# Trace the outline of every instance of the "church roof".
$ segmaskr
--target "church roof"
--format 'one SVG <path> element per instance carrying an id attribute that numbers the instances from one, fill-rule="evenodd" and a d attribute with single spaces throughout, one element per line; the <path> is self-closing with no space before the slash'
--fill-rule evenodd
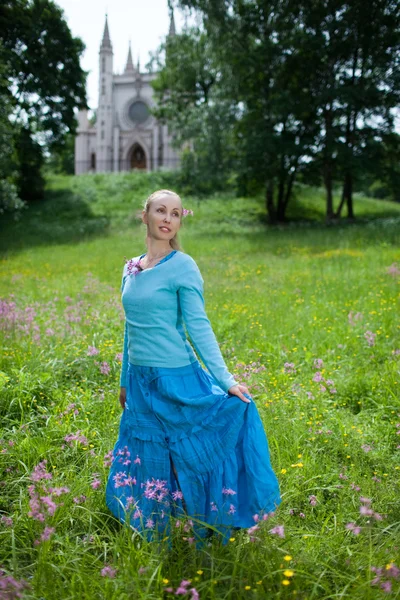
<path id="1" fill-rule="evenodd" d="M 169 32 L 169 36 L 175 36 L 176 34 L 176 29 L 175 25 L 174 14 L 172 10 L 171 14 Z"/>
<path id="2" fill-rule="evenodd" d="M 107 15 L 106 14 L 105 24 L 102 41 L 101 46 L 102 49 L 107 48 L 112 49 L 112 46 L 109 32 Z"/>
<path id="3" fill-rule="evenodd" d="M 127 60 L 125 68 L 125 73 L 133 73 L 135 72 L 135 68 L 133 63 L 131 47 L 131 45 L 129 42 L 129 47 Z"/>

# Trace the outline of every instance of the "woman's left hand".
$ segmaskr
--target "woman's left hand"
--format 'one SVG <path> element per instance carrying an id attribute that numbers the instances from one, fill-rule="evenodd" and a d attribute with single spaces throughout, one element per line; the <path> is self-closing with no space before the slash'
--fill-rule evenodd
<path id="1" fill-rule="evenodd" d="M 246 394 L 250 396 L 250 393 L 246 385 L 242 384 L 239 384 L 232 386 L 228 391 L 229 394 L 238 396 L 242 401 L 246 403 L 250 403 L 251 401 L 250 399 L 246 398 L 244 394 Z"/>

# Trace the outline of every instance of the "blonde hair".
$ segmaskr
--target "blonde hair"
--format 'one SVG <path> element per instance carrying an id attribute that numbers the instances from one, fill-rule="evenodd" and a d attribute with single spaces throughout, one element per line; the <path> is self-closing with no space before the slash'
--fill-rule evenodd
<path id="1" fill-rule="evenodd" d="M 153 201 L 157 200 L 165 196 L 173 196 L 179 200 L 183 209 L 181 197 L 176 193 L 170 190 L 165 189 L 161 189 L 154 192 L 146 199 L 144 205 L 143 209 L 148 213 L 151 205 Z M 173 238 L 169 242 L 171 247 L 175 250 L 182 250 L 180 242 L 178 238 L 178 233 L 176 233 Z M 180 219 L 181 225 L 182 223 L 183 210 L 181 213 Z M 147 246 L 147 234 L 145 240 Z"/>

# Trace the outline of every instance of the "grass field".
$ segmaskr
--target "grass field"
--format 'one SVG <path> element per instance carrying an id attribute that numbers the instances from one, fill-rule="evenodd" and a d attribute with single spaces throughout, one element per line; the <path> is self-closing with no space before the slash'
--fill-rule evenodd
<path id="1" fill-rule="evenodd" d="M 271 461 L 281 485 L 282 504 L 255 532 L 239 531 L 225 547 L 216 538 L 206 550 L 198 551 L 180 526 L 173 529 L 173 547 L 146 543 L 114 519 L 104 504 L 109 452 L 116 441 L 121 410 L 118 399 L 124 319 L 119 290 L 124 259 L 145 252 L 145 230 L 134 217 L 149 191 L 173 185 L 171 175 L 133 175 L 50 178 L 47 199 L 27 211 L 17 223 L 8 218 L 1 227 L 0 316 L 0 413 L 1 417 L 0 464 L 0 598 L 65 599 L 153 599 L 173 597 L 223 599 L 251 598 L 350 599 L 400 598 L 400 246 L 400 205 L 355 197 L 355 212 L 361 222 L 330 227 L 323 224 L 324 206 L 323 191 L 300 187 L 289 213 L 293 223 L 275 228 L 266 225 L 263 198 L 231 199 L 228 194 L 204 200 L 184 197 L 184 207 L 194 209 L 194 216 L 185 217 L 180 239 L 184 250 L 196 260 L 205 281 L 205 305 L 229 370 L 248 386 L 262 416 L 270 447 Z"/>

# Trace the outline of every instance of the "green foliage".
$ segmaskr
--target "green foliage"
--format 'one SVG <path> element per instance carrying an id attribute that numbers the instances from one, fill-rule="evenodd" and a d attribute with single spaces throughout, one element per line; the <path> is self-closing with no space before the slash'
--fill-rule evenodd
<path id="1" fill-rule="evenodd" d="M 182 159 L 182 182 L 188 192 L 196 194 L 207 194 L 226 189 L 233 176 L 235 167 L 235 142 L 233 134 L 233 127 L 235 120 L 232 102 L 224 100 L 216 83 L 219 77 L 218 67 L 208 36 L 197 28 L 190 28 L 179 36 L 169 37 L 153 58 L 152 67 L 156 67 L 159 72 L 158 76 L 152 83 L 158 105 L 153 110 L 153 114 L 162 121 L 167 121 L 174 134 L 174 145 L 178 148 L 184 148 Z M 165 55 L 165 66 L 161 68 L 163 61 Z"/>
<path id="2" fill-rule="evenodd" d="M 0 4 L 0 102 L 2 106 L 0 117 L 0 150 L 2 158 L 0 169 L 0 212 L 13 212 L 17 215 L 25 202 L 44 197 L 44 181 L 42 171 L 44 150 L 51 148 L 53 152 L 65 153 L 65 136 L 76 131 L 74 107 L 86 107 L 86 74 L 80 67 L 80 57 L 84 50 L 84 45 L 80 39 L 72 36 L 60 7 L 51 0 L 10 0 Z"/>
<path id="3" fill-rule="evenodd" d="M 67 134 L 64 139 L 62 144 L 56 148 L 54 148 L 46 162 L 47 171 L 48 171 L 60 174 L 73 175 L 75 171 L 75 166 L 74 162 L 75 158 L 75 136 L 71 134 Z"/>
<path id="4" fill-rule="evenodd" d="M 207 152 L 207 140 L 214 130 L 226 152 L 217 155 L 216 163 L 224 163 L 236 174 L 239 193 L 253 193 L 257 190 L 264 190 L 269 221 L 285 221 L 295 179 L 311 175 L 313 182 L 324 183 L 327 193 L 326 214 L 329 219 L 340 216 L 343 206 L 347 206 L 348 217 L 353 218 L 353 192 L 358 189 L 365 173 L 372 166 L 371 151 L 394 127 L 392 109 L 396 108 L 400 99 L 400 74 L 397 64 L 400 47 L 400 17 L 395 3 L 372 1 L 367 12 L 363 1 L 324 3 L 289 1 L 210 2 L 206 0 L 180 0 L 177 5 L 199 12 L 206 30 L 188 30 L 167 40 L 165 47 L 165 63 L 159 59 L 161 70 L 156 86 L 159 93 L 159 114 L 163 114 L 177 135 L 190 142 L 195 153 Z M 211 163 L 200 159 L 195 167 L 206 181 L 214 172 Z M 210 111 L 216 115 L 218 104 L 229 118 L 218 128 L 208 117 Z M 342 200 L 335 213 L 333 207 L 333 186 L 338 181 L 343 182 Z M 391 175 L 397 171 L 393 160 L 390 169 Z M 193 126 L 193 122 L 204 124 L 203 128 Z"/>
<path id="5" fill-rule="evenodd" d="M 41 171 L 44 163 L 43 152 L 42 148 L 32 137 L 31 130 L 22 126 L 16 137 L 15 147 L 18 169 L 18 174 L 16 179 L 16 183 L 19 197 L 23 200 L 30 201 L 41 199 L 44 197 L 44 178 Z"/>
<path id="6" fill-rule="evenodd" d="M 74 107 L 86 108 L 86 74 L 81 68 L 79 60 L 85 48 L 81 40 L 72 36 L 61 8 L 51 0 L 12 0 L 0 6 L 0 23 L 1 39 L 4 46 L 7 71 L 18 108 L 16 115 L 24 122 L 28 119 L 32 130 L 44 132 L 49 145 L 56 145 L 61 142 L 67 131 L 75 132 L 76 126 Z"/>

